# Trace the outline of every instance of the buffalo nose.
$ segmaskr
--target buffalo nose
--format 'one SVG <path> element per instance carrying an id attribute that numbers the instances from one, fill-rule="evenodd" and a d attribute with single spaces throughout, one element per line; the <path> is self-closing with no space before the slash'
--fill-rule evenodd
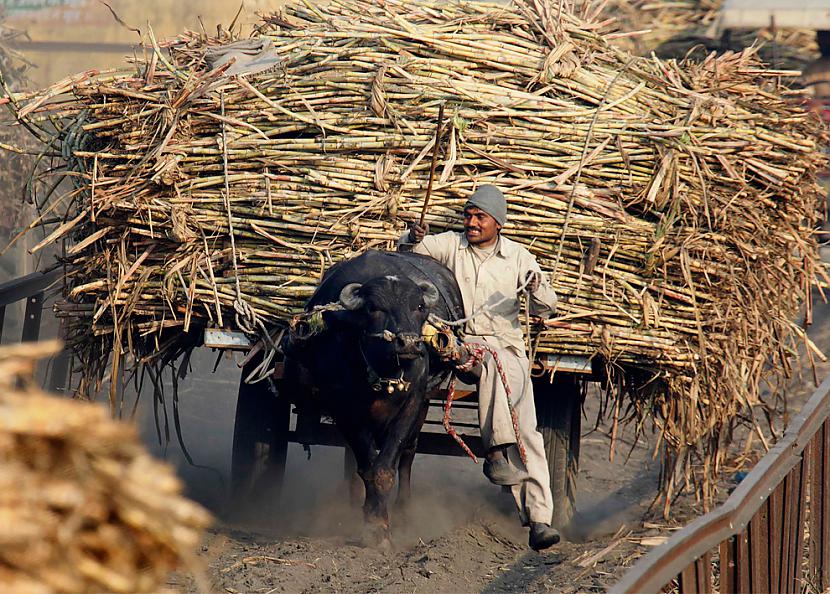
<path id="1" fill-rule="evenodd" d="M 422 337 L 416 334 L 400 333 L 396 336 L 395 343 L 396 351 L 403 353 L 413 353 L 418 352 L 422 341 Z"/>

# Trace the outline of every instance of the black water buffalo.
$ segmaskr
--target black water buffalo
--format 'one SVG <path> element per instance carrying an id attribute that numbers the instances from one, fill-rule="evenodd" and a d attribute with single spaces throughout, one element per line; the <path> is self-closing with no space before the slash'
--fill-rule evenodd
<path id="1" fill-rule="evenodd" d="M 300 406 L 305 398 L 311 398 L 323 413 L 331 416 L 354 453 L 366 493 L 363 509 L 368 540 L 373 544 L 390 545 L 387 501 L 395 483 L 396 469 L 399 475 L 398 502 L 405 502 L 410 492 L 410 472 L 420 431 L 424 423 L 428 407 L 427 393 L 447 375 L 449 368 L 428 351 L 422 339 L 422 329 L 430 312 L 450 321 L 463 317 L 462 296 L 451 271 L 431 258 L 417 254 L 370 251 L 360 256 L 340 263 L 326 272 L 320 285 L 306 305 L 306 312 L 338 301 L 342 308 L 322 313 L 324 325 L 315 332 L 295 332 L 284 340 L 283 349 L 286 354 L 283 393 Z"/>

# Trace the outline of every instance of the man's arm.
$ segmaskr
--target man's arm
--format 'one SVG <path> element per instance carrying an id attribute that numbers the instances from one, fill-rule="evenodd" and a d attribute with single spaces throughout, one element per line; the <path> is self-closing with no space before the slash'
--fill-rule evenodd
<path id="1" fill-rule="evenodd" d="M 558 299 L 555 292 L 551 286 L 548 277 L 542 271 L 537 261 L 529 252 L 524 252 L 520 262 L 520 282 L 526 285 L 530 295 L 530 314 L 542 317 L 549 317 L 554 313 Z"/>
<path id="2" fill-rule="evenodd" d="M 409 229 L 401 235 L 397 242 L 397 251 L 412 251 L 424 238 L 428 233 L 429 229 L 429 225 L 425 223 L 422 226 L 417 223 L 411 223 Z"/>
<path id="3" fill-rule="evenodd" d="M 413 229 L 408 230 L 398 239 L 398 251 L 410 251 L 431 257 L 445 265 L 449 265 L 452 252 L 452 232 L 447 232 L 436 235 L 427 235 L 428 231 L 428 225 L 413 233 Z M 419 226 L 413 225 L 414 228 Z"/>

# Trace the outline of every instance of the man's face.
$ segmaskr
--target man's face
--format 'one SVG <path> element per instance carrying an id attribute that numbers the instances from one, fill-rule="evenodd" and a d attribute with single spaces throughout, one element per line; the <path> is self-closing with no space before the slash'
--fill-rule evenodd
<path id="1" fill-rule="evenodd" d="M 495 243 L 498 238 L 498 234 L 501 227 L 491 215 L 474 206 L 469 206 L 463 211 L 464 220 L 465 236 L 469 244 L 479 247 L 489 247 Z"/>

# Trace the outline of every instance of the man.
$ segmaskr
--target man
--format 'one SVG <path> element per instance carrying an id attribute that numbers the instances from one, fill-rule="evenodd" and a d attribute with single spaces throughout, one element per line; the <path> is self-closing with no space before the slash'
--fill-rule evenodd
<path id="1" fill-rule="evenodd" d="M 506 201 L 501 191 L 493 185 L 482 185 L 470 198 L 463 209 L 464 233 L 449 232 L 428 236 L 428 227 L 412 226 L 399 242 L 399 247 L 433 257 L 454 272 L 462 293 L 467 321 L 465 329 L 466 341 L 484 343 L 496 351 L 510 383 L 511 399 L 519 419 L 519 432 L 526 451 L 527 467 L 520 460 L 506 393 L 495 360 L 487 354 L 482 362 L 478 382 L 480 427 L 483 442 L 487 448 L 483 473 L 495 484 L 511 487 L 523 524 L 529 527 L 529 546 L 535 550 L 546 549 L 559 541 L 559 534 L 551 525 L 553 505 L 543 439 L 536 427 L 537 421 L 529 368 L 519 316 L 520 307 L 519 294 L 523 286 L 529 293 L 532 314 L 545 315 L 552 313 L 556 303 L 556 296 L 533 256 L 523 247 L 500 234 L 507 218 Z"/>

